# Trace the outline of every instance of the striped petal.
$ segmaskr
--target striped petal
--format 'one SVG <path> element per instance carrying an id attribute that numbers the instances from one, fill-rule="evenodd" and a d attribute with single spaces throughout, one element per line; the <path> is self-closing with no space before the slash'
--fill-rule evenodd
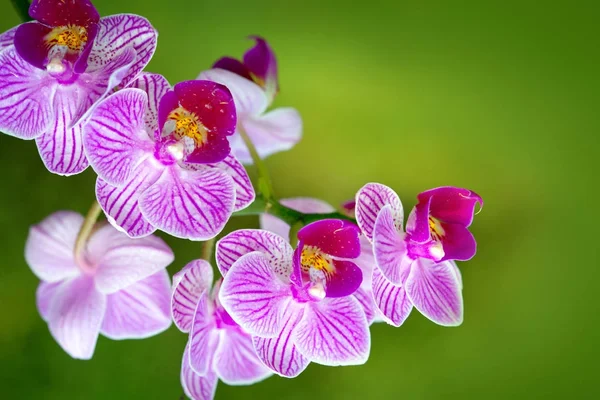
<path id="1" fill-rule="evenodd" d="M 343 365 L 358 365 L 363 364 L 367 361 L 370 351 L 370 336 L 367 319 L 359 302 L 352 296 L 332 299 L 328 298 L 319 302 L 307 303 L 303 317 L 294 330 L 293 339 L 299 351 L 311 361 L 324 365 L 336 366 Z"/>
<path id="2" fill-rule="evenodd" d="M 254 348 L 260 360 L 269 368 L 278 375 L 285 377 L 292 378 L 297 376 L 305 370 L 310 362 L 308 358 L 302 355 L 293 341 L 293 331 L 298 321 L 302 316 L 302 310 L 294 312 L 290 311 L 285 313 L 281 326 L 281 330 L 276 336 L 271 338 L 253 337 Z"/>
<path id="3" fill-rule="evenodd" d="M 180 379 L 185 395 L 191 399 L 196 400 L 212 400 L 215 394 L 218 381 L 218 378 L 215 372 L 211 370 L 206 376 L 202 376 L 193 371 L 189 364 L 189 346 L 187 346 L 183 355 Z"/>
<path id="4" fill-rule="evenodd" d="M 360 304 L 364 312 L 367 319 L 367 322 L 369 325 L 373 323 L 378 315 L 378 311 L 375 303 L 372 290 L 369 288 L 365 288 L 361 287 L 355 291 L 353 295 Z"/>
<path id="5" fill-rule="evenodd" d="M 121 186 L 112 186 L 98 177 L 96 184 L 96 196 L 110 223 L 116 228 L 133 238 L 148 236 L 157 229 L 143 216 L 139 206 L 139 198 L 142 193 L 155 182 L 157 181 L 163 171 L 159 168 L 149 159 L 147 159 L 135 168 L 132 174 L 133 179 Z"/>
<path id="6" fill-rule="evenodd" d="M 43 134 L 50 126 L 53 119 L 52 102 L 57 84 L 46 72 L 36 68 L 22 59 L 17 53 L 14 47 L 10 47 L 0 53 L 0 132 L 23 139 L 33 139 Z"/>
<path id="7" fill-rule="evenodd" d="M 173 291 L 171 301 L 171 311 L 173 320 L 176 326 L 183 332 L 189 332 L 192 326 L 195 310 L 201 295 L 210 289 L 213 279 L 213 270 L 211 265 L 205 260 L 198 259 L 189 263 L 181 270 L 173 276 Z"/>
<path id="8" fill-rule="evenodd" d="M 5 49 L 9 47 L 14 45 L 14 41 L 15 33 L 18 27 L 14 27 L 0 34 L 0 52 Z"/>
<path id="9" fill-rule="evenodd" d="M 134 80 L 127 87 L 140 89 L 147 93 L 148 101 L 145 113 L 145 125 L 147 133 L 152 137 L 154 133 L 158 130 L 158 107 L 160 99 L 172 88 L 166 78 L 159 74 L 147 73 L 143 72 Z"/>
<path id="10" fill-rule="evenodd" d="M 107 296 L 107 305 L 105 317 L 100 331 L 103 335 L 114 340 L 129 339 L 139 339 L 153 336 L 167 329 L 171 324 L 169 308 L 170 288 L 169 275 L 164 269 L 117 292 Z"/>
<path id="11" fill-rule="evenodd" d="M 368 183 L 360 189 L 356 195 L 356 208 L 355 210 L 357 223 L 365 236 L 372 242 L 373 236 L 373 231 L 377 216 L 382 208 L 389 204 L 391 208 L 395 223 L 398 229 L 401 229 L 403 218 L 403 210 L 401 202 L 397 194 L 390 188 L 384 185 L 376 183 Z"/>
<path id="12" fill-rule="evenodd" d="M 208 169 L 204 171 L 185 171 L 174 165 L 142 194 L 139 201 L 140 208 L 144 217 L 154 226 L 176 237 L 194 240 L 207 240 L 213 238 L 222 230 L 232 213 L 235 200 L 235 191 L 233 181 L 225 172 L 215 169 Z"/>
<path id="13" fill-rule="evenodd" d="M 413 260 L 408 257 L 407 244 L 405 240 L 405 234 L 397 229 L 394 219 L 393 212 L 390 206 L 386 205 L 380 212 L 376 221 L 373 232 L 373 251 L 376 264 L 387 279 L 394 284 L 399 285 L 404 281 Z"/>
<path id="14" fill-rule="evenodd" d="M 272 373 L 258 358 L 254 349 L 252 337 L 239 329 L 237 326 L 224 330 L 215 355 L 214 367 L 220 379 L 225 383 L 229 385 L 250 385 L 263 380 L 270 376 Z"/>
<path id="15" fill-rule="evenodd" d="M 84 129 L 84 145 L 90 163 L 95 171 L 103 181 L 116 186 L 122 185 L 130 179 L 132 171 L 141 158 L 150 156 L 153 146 L 145 127 L 144 118 L 145 111 L 148 106 L 148 98 L 146 93 L 138 89 L 123 89 L 100 103 L 92 114 Z"/>
<path id="16" fill-rule="evenodd" d="M 272 337 L 277 335 L 281 328 L 281 320 L 284 310 L 291 299 L 290 285 L 282 282 L 275 273 L 266 256 L 258 252 L 253 252 L 243 256 L 233 265 L 224 279 L 220 290 L 219 297 L 221 304 L 233 319 L 237 323 L 250 334 L 265 337 Z"/>
<path id="17" fill-rule="evenodd" d="M 409 315 L 413 307 L 411 302 L 408 298 L 405 291 L 404 286 L 397 286 L 388 281 L 377 268 L 373 274 L 373 293 L 376 306 L 383 315 L 384 321 L 396 327 L 401 326 Z"/>
<path id="18" fill-rule="evenodd" d="M 39 313 L 43 320 L 47 322 L 49 313 L 50 305 L 58 288 L 62 285 L 62 281 L 51 283 L 41 281 L 36 291 L 36 305 Z"/>
<path id="19" fill-rule="evenodd" d="M 219 339 L 219 334 L 216 328 L 214 317 L 212 313 L 213 306 L 206 291 L 200 297 L 196 307 L 190 333 L 189 346 L 189 358 L 190 367 L 197 373 L 201 375 L 206 375 L 211 368 L 211 363 L 217 347 Z"/>
<path id="20" fill-rule="evenodd" d="M 212 164 L 212 166 L 220 169 L 226 172 L 230 176 L 232 177 L 235 187 L 236 197 L 236 203 L 235 201 L 234 211 L 238 211 L 247 207 L 255 200 L 255 192 L 247 172 L 243 166 L 234 156 L 230 154 L 222 161 L 216 164 Z"/>

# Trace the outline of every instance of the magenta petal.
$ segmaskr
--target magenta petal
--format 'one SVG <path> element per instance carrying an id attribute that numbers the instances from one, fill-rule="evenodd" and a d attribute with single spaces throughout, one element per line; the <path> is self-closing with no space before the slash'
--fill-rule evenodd
<path id="1" fill-rule="evenodd" d="M 402 325 L 410 313 L 413 307 L 412 303 L 409 299 L 403 286 L 397 286 L 388 281 L 377 268 L 373 274 L 373 294 L 376 306 L 380 311 L 384 318 L 385 322 L 397 327 Z"/>
<path id="2" fill-rule="evenodd" d="M 107 296 L 106 314 L 100 332 L 105 336 L 115 340 L 128 339 L 140 339 L 153 336 L 167 329 L 171 324 L 169 305 L 170 293 L 170 283 L 168 273 L 164 269 L 121 290 Z"/>
<path id="3" fill-rule="evenodd" d="M 301 354 L 294 342 L 293 331 L 302 315 L 301 309 L 295 312 L 290 310 L 284 314 L 281 324 L 281 329 L 276 336 L 271 338 L 253 337 L 253 342 L 256 353 L 261 361 L 274 372 L 281 376 L 291 378 L 295 377 L 304 371 L 310 362 L 310 360 Z"/>
<path id="4" fill-rule="evenodd" d="M 134 61 L 120 78 L 120 87 L 124 87 L 132 81 L 145 67 L 152 57 L 156 49 L 157 43 L 157 33 L 148 20 L 140 16 L 131 14 L 120 14 L 101 18 L 98 27 L 98 33 L 95 39 L 93 48 L 88 59 L 88 65 L 87 72 L 95 71 L 102 68 L 107 62 L 125 49 L 130 48 L 134 50 Z"/>
<path id="5" fill-rule="evenodd" d="M 294 330 L 294 341 L 299 351 L 311 361 L 324 365 L 336 366 L 341 365 L 358 365 L 363 364 L 367 361 L 370 351 L 370 335 L 367 320 L 360 303 L 352 296 L 342 298 L 328 299 L 313 303 L 307 303 L 303 317 Z"/>
<path id="6" fill-rule="evenodd" d="M 295 210 L 306 213 L 327 213 L 334 212 L 335 208 L 322 200 L 304 197 L 281 199 L 280 203 Z M 284 238 L 288 238 L 290 229 L 288 224 L 276 217 L 269 214 L 262 213 L 259 218 L 261 228 L 274 233 Z"/>
<path id="7" fill-rule="evenodd" d="M 398 231 L 394 221 L 391 207 L 388 205 L 383 208 L 379 214 L 373 230 L 373 251 L 376 263 L 379 268 L 385 277 L 393 283 L 397 285 L 403 283 L 408 273 L 413 260 L 408 257 L 407 247 L 404 233 Z"/>
<path id="8" fill-rule="evenodd" d="M 197 373 L 193 371 L 189 364 L 189 347 L 187 345 L 183 355 L 181 373 L 180 377 L 182 386 L 184 390 L 185 395 L 191 399 L 196 400 L 212 400 L 215 394 L 218 381 L 217 375 L 214 371 L 210 370 L 207 375 L 203 376 L 198 375 Z"/>
<path id="9" fill-rule="evenodd" d="M 114 293 L 154 274 L 167 267 L 174 259 L 173 253 L 169 247 L 160 237 L 150 236 L 138 239 L 131 239 L 123 233 L 116 230 L 111 225 L 105 225 L 96 231 L 90 238 L 87 248 L 89 261 L 96 266 L 95 282 L 96 288 L 99 292 L 106 294 Z"/>
<path id="10" fill-rule="evenodd" d="M 367 321 L 369 325 L 373 323 L 375 319 L 378 315 L 378 311 L 376 307 L 372 291 L 369 287 L 368 289 L 361 287 L 355 291 L 353 295 L 360 304 L 365 314 Z"/>
<path id="11" fill-rule="evenodd" d="M 231 135 L 235 132 L 236 124 L 236 111 L 233 98 L 229 90 L 224 86 L 214 82 L 204 80 L 183 81 L 174 86 L 174 90 L 178 98 L 181 105 L 187 110 L 194 113 L 207 130 L 217 136 L 227 136 Z"/>
<path id="12" fill-rule="evenodd" d="M 46 25 L 41 24 L 35 21 L 31 21 L 18 26 L 14 36 L 14 42 L 15 48 L 19 56 L 28 63 L 39 69 L 45 70 L 48 53 L 48 49 L 45 37 L 47 34 L 51 32 L 52 28 Z"/>
<path id="13" fill-rule="evenodd" d="M 252 252 L 258 251 L 262 253 L 266 256 L 275 274 L 283 278 L 287 278 L 291 271 L 291 262 L 293 250 L 288 242 L 283 238 L 270 232 L 262 230 L 244 229 L 232 232 L 217 242 L 216 251 L 216 257 L 217 265 L 222 275 L 225 277 L 232 265 L 245 254 Z"/>
<path id="14" fill-rule="evenodd" d="M 244 63 L 252 75 L 260 81 L 262 82 L 268 97 L 272 99 L 278 90 L 279 86 L 278 79 L 277 61 L 273 51 L 265 40 L 258 36 L 251 36 L 250 38 L 256 41 L 255 46 L 246 52 L 243 57 Z"/>
<path id="15" fill-rule="evenodd" d="M 224 279 L 220 290 L 219 297 L 221 304 L 233 319 L 237 323 L 250 334 L 265 337 L 274 337 L 281 328 L 281 320 L 284 309 L 291 300 L 290 285 L 281 281 L 274 271 L 266 256 L 258 252 L 253 252 L 243 256 L 233 264 Z"/>
<path id="16" fill-rule="evenodd" d="M 456 260 L 463 261 L 470 260 L 475 255 L 477 246 L 476 242 L 472 233 L 467 228 L 462 225 L 456 224 L 448 224 L 442 223 L 445 234 L 442 240 L 444 256 L 440 261 L 451 260 Z"/>
<path id="17" fill-rule="evenodd" d="M 211 363 L 217 347 L 219 339 L 219 333 L 216 328 L 214 317 L 212 313 L 213 306 L 206 291 L 200 297 L 194 313 L 194 317 L 190 333 L 189 346 L 190 367 L 197 373 L 201 375 L 206 375 L 212 369 Z"/>
<path id="18" fill-rule="evenodd" d="M 402 204 L 397 194 L 390 188 L 384 185 L 376 183 L 368 183 L 359 190 L 356 195 L 356 202 L 355 211 L 357 223 L 363 233 L 371 242 L 373 238 L 373 231 L 376 219 L 381 209 L 389 204 L 393 212 L 395 224 L 400 230 L 402 226 L 403 214 Z"/>
<path id="19" fill-rule="evenodd" d="M 9 47 L 14 45 L 14 40 L 15 34 L 18 28 L 18 26 L 13 28 L 12 28 L 0 34 L 0 52 Z"/>
<path id="20" fill-rule="evenodd" d="M 333 274 L 327 277 L 326 297 L 330 298 L 341 297 L 347 296 L 355 292 L 360 286 L 363 280 L 362 270 L 354 263 L 349 261 L 335 260 L 333 262 L 335 270 Z"/>
<path id="21" fill-rule="evenodd" d="M 33 0 L 29 10 L 29 14 L 32 18 L 50 26 L 74 25 L 85 26 L 89 26 L 90 24 L 97 23 L 100 17 L 97 11 L 90 0 L 73 0 L 69 1 L 61 0 Z"/>
<path id="22" fill-rule="evenodd" d="M 47 322 L 51 303 L 57 290 L 63 282 L 59 281 L 54 283 L 50 283 L 41 281 L 36 291 L 36 305 L 39 313 L 43 320 Z"/>
<path id="23" fill-rule="evenodd" d="M 178 98 L 176 94 L 173 90 L 167 90 L 165 94 L 159 99 L 158 108 L 158 123 L 159 135 L 161 135 L 164 125 L 168 118 L 170 113 L 178 107 L 179 107 L 179 102 Z"/>
<path id="24" fill-rule="evenodd" d="M 217 69 L 223 69 L 231 72 L 251 81 L 252 78 L 246 66 L 240 61 L 234 58 L 230 57 L 223 57 L 214 63 L 212 68 Z"/>
<path id="25" fill-rule="evenodd" d="M 423 192 L 418 195 L 418 201 L 424 203 L 431 199 L 430 214 L 434 217 L 446 223 L 459 224 L 468 227 L 472 222 L 474 214 L 474 209 L 477 203 L 483 208 L 483 199 L 476 193 L 467 189 L 455 187 L 440 187 Z"/>
<path id="26" fill-rule="evenodd" d="M 360 242 L 359 238 L 360 232 L 357 226 L 349 221 L 333 219 L 324 219 L 307 225 L 298 231 L 298 239 L 308 246 L 315 246 L 325 253 L 334 257 L 347 258 L 357 258 L 360 254 Z"/>
<path id="27" fill-rule="evenodd" d="M 173 291 L 171 301 L 171 307 L 172 317 L 175 324 L 182 332 L 189 332 L 191 328 L 196 308 L 201 295 L 210 290 L 213 279 L 213 273 L 212 266 L 205 260 L 198 259 L 189 263 L 181 270 L 173 276 Z"/>
<path id="28" fill-rule="evenodd" d="M 74 254 L 75 241 L 84 219 L 81 215 L 70 211 L 60 211 L 52 214 L 38 224 L 31 227 L 25 247 L 25 258 L 27 263 L 37 277 L 46 282 L 56 282 L 79 275 L 80 271 L 75 261 Z"/>
<path id="29" fill-rule="evenodd" d="M 155 132 L 159 129 L 158 114 L 158 108 L 160 103 L 160 99 L 172 89 L 166 78 L 159 74 L 147 73 L 143 72 L 134 80 L 127 87 L 140 89 L 147 93 L 148 102 L 144 117 L 146 130 L 149 137 L 153 138 Z"/>
<path id="30" fill-rule="evenodd" d="M 136 167 L 132 173 L 133 179 L 119 187 L 113 186 L 98 178 L 96 185 L 96 196 L 99 203 L 106 214 L 108 220 L 114 227 L 133 238 L 143 237 L 149 235 L 157 229 L 145 219 L 140 210 L 138 201 L 140 195 L 158 179 L 163 171 L 154 164 L 149 158 Z"/>
<path id="31" fill-rule="evenodd" d="M 84 144 L 89 161 L 92 166 L 101 179 L 112 185 L 121 185 L 129 180 L 132 172 L 141 157 L 151 155 L 153 145 L 145 128 L 145 112 L 148 106 L 148 98 L 146 93 L 138 89 L 123 89 L 101 102 L 94 110 L 84 129 Z"/>
<path id="32" fill-rule="evenodd" d="M 213 238 L 222 230 L 232 213 L 235 200 L 235 191 L 233 181 L 225 172 L 214 169 L 210 169 L 203 171 L 185 171 L 173 166 L 168 170 L 140 196 L 139 205 L 143 215 L 151 224 L 175 237 L 197 240 L 207 240 Z"/>
<path id="33" fill-rule="evenodd" d="M 461 324 L 463 320 L 463 300 L 461 290 L 461 286 L 453 264 L 449 262 L 436 263 L 431 260 L 420 258 L 413 263 L 410 273 L 406 282 L 406 291 L 410 300 L 419 311 L 425 316 L 437 324 L 445 326 L 457 326 Z"/>
<path id="34" fill-rule="evenodd" d="M 238 211 L 247 207 L 255 200 L 255 193 L 254 188 L 248 174 L 242 164 L 232 155 L 228 155 L 224 160 L 211 166 L 215 167 L 224 171 L 232 178 L 235 186 L 236 196 L 234 211 Z"/>
<path id="35" fill-rule="evenodd" d="M 23 139 L 33 139 L 46 132 L 54 117 L 52 109 L 52 99 L 56 90 L 56 84 L 45 71 L 39 70 L 21 58 L 13 47 L 0 52 L 0 132 Z"/>
<path id="36" fill-rule="evenodd" d="M 231 153 L 228 137 L 209 133 L 208 136 L 208 141 L 200 147 L 196 149 L 183 160 L 187 163 L 198 164 L 217 163 L 225 159 Z"/>
<path id="37" fill-rule="evenodd" d="M 248 385 L 256 383 L 263 380 L 272 374 L 271 370 L 266 367 L 258 358 L 254 349 L 252 337 L 241 330 L 237 327 L 233 327 L 228 329 L 222 334 L 218 349 L 215 354 L 215 360 L 214 365 L 219 378 L 225 383 L 229 385 Z"/>
<path id="38" fill-rule="evenodd" d="M 430 198 L 426 201 L 417 203 L 409 215 L 406 226 L 406 233 L 410 235 L 410 240 L 417 243 L 424 243 L 431 240 L 431 234 L 429 222 Z"/>
<path id="39" fill-rule="evenodd" d="M 90 359 L 93 354 L 106 308 L 106 296 L 100 293 L 94 289 L 94 281 L 89 275 L 63 282 L 55 293 L 48 314 L 49 328 L 52 335 L 62 348 L 72 357 L 78 359 Z"/>

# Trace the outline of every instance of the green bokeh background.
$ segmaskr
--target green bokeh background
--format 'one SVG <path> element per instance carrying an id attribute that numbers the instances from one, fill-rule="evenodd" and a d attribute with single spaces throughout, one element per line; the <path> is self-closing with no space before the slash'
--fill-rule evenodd
<path id="1" fill-rule="evenodd" d="M 456 2 L 378 1 L 357 2 L 322 0 L 286 1 L 96 0 L 101 15 L 129 12 L 147 16 L 160 33 L 158 50 L 147 70 L 164 74 L 172 83 L 193 78 L 221 55 L 239 56 L 250 44 L 244 36 L 258 33 L 269 39 L 279 58 L 281 92 L 275 104 L 294 106 L 301 112 L 305 125 L 303 141 L 292 150 L 267 159 L 279 196 L 315 196 L 336 204 L 353 196 L 366 181 L 382 182 L 397 190 L 409 211 L 418 192 L 440 185 L 466 186 L 481 194 L 487 203 L 472 227 L 480 248 L 476 258 L 460 265 L 464 280 L 465 320 L 461 328 L 439 328 L 414 311 L 401 329 L 380 324 L 373 327 L 371 357 L 366 366 L 331 368 L 312 365 L 296 380 L 274 377 L 251 387 L 218 386 L 216 399 L 368 399 L 599 398 L 598 338 L 599 334 L 597 207 L 591 208 L 596 195 L 598 147 L 598 10 L 593 3 L 572 2 L 472 1 Z M 90 170 L 71 178 L 54 177 L 44 169 L 34 144 L 1 135 L 0 140 L 0 244 L 0 388 L 4 399 L 179 399 L 179 367 L 186 336 L 173 327 L 157 337 L 140 341 L 111 341 L 101 337 L 92 361 L 71 360 L 52 339 L 34 304 L 37 280 L 22 259 L 28 227 L 60 208 L 85 212 L 93 200 L 94 173 Z M 200 244 L 166 237 L 176 254 L 171 274 L 199 255 Z M 0 3 L 0 31 L 20 23 L 8 1 Z M 231 222 L 227 229 L 256 226 L 256 219 L 248 217 Z"/>

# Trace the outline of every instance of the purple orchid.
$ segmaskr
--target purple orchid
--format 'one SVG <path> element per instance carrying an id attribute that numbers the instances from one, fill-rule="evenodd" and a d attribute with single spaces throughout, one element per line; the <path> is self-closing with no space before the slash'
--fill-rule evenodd
<path id="1" fill-rule="evenodd" d="M 170 286 L 169 277 L 165 269 L 173 260 L 174 256 L 170 249 L 160 238 L 151 236 L 138 240 L 131 239 L 107 225 L 96 229 L 80 254 L 75 254 L 75 241 L 85 218 L 75 212 L 64 211 L 53 214 L 31 228 L 25 250 L 26 261 L 32 270 L 42 281 L 37 290 L 37 306 L 41 316 L 48 323 L 51 334 L 63 349 L 73 358 L 88 359 L 92 358 L 99 333 L 114 340 L 145 338 L 162 332 L 171 325 L 169 308 Z"/>
<path id="2" fill-rule="evenodd" d="M 235 321 L 253 336 L 254 347 L 260 359 L 274 372 L 285 377 L 294 377 L 300 374 L 311 361 L 325 365 L 356 365 L 365 363 L 368 358 L 370 349 L 370 338 L 367 319 L 359 301 L 352 295 L 360 286 L 362 275 L 360 268 L 350 260 L 360 256 L 359 230 L 355 225 L 342 220 L 323 220 L 305 226 L 298 232 L 299 244 L 295 252 L 284 237 L 262 230 L 241 230 L 231 233 L 217 243 L 217 264 L 224 278 L 219 297 L 224 308 Z"/>
<path id="3" fill-rule="evenodd" d="M 233 212 L 246 207 L 254 200 L 254 190 L 245 169 L 230 153 L 227 137 L 234 133 L 236 121 L 234 103 L 229 91 L 222 85 L 208 81 L 188 81 L 179 83 L 172 89 L 164 77 L 154 74 L 143 74 L 127 87 L 104 100 L 96 107 L 84 129 L 84 147 L 91 165 L 99 176 L 96 187 L 97 199 L 112 224 L 132 237 L 142 237 L 160 229 L 176 237 L 200 240 L 212 238 L 220 232 Z"/>
<path id="4" fill-rule="evenodd" d="M 232 153 L 242 162 L 246 164 L 253 163 L 250 154 L 239 133 L 240 129 L 246 132 L 262 159 L 277 152 L 291 149 L 300 139 L 302 134 L 302 120 L 297 110 L 288 107 L 280 108 L 266 112 L 278 90 L 277 62 L 273 51 L 264 39 L 253 35 L 252 38 L 257 44 L 245 53 L 242 61 L 229 57 L 221 58 L 213 65 L 213 69 L 201 73 L 198 79 L 206 79 L 223 84 L 231 90 L 236 105 L 238 120 L 237 132 L 231 139 Z"/>
<path id="5" fill-rule="evenodd" d="M 482 198 L 470 190 L 452 187 L 441 187 L 421 193 L 418 197 L 419 202 L 408 217 L 406 231 L 402 231 L 403 209 L 398 195 L 390 188 L 380 184 L 370 183 L 361 188 L 356 197 L 356 219 L 364 234 L 373 244 L 375 260 L 378 267 L 373 274 L 373 291 L 376 303 L 391 324 L 398 326 L 402 324 L 414 306 L 424 315 L 435 323 L 446 326 L 456 326 L 462 324 L 463 314 L 462 283 L 460 273 L 454 260 L 468 260 L 476 254 L 476 242 L 467 228 L 472 223 L 476 203 L 483 205 Z"/>
<path id="6" fill-rule="evenodd" d="M 362 305 L 366 315 L 369 324 L 381 321 L 380 313 L 375 305 L 372 290 L 372 276 L 375 265 L 371 244 L 364 235 L 360 235 L 360 255 L 352 261 L 362 270 L 362 281 L 360 286 L 353 294 Z M 300 197 L 300 198 L 281 199 L 280 203 L 292 209 L 305 213 L 320 213 L 324 214 L 334 212 L 335 208 L 329 204 L 321 200 L 317 199 Z M 260 227 L 276 234 L 284 238 L 289 238 L 290 230 L 290 226 L 282 220 L 274 216 L 265 213 L 260 215 Z"/>
<path id="7" fill-rule="evenodd" d="M 25 23 L 4 33 L 0 39 L 0 83 L 0 130 L 9 135 L 24 139 L 35 139 L 41 158 L 49 171 L 62 175 L 73 175 L 81 172 L 88 167 L 81 138 L 83 121 L 95 103 L 107 95 L 117 86 L 123 87 L 133 80 L 149 62 L 156 48 L 157 33 L 147 20 L 137 15 L 122 14 L 101 18 L 89 0 L 33 0 L 28 13 L 35 21 Z"/>
<path id="8" fill-rule="evenodd" d="M 265 379 L 273 373 L 264 366 L 255 353 L 252 342 L 252 337 L 233 320 L 221 305 L 218 298 L 220 282 L 218 282 L 212 290 L 213 272 L 211 265 L 203 260 L 193 260 L 173 277 L 173 291 L 171 305 L 173 320 L 175 324 L 182 332 L 189 333 L 189 340 L 182 360 L 181 382 L 187 396 L 193 399 L 202 400 L 213 399 L 218 379 L 230 385 L 249 385 Z"/>

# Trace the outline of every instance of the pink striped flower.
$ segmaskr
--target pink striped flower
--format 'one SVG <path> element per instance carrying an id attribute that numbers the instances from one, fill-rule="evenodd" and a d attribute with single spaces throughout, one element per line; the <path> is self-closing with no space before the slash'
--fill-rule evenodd
<path id="1" fill-rule="evenodd" d="M 238 131 L 231 139 L 232 152 L 244 164 L 253 163 L 248 150 L 239 134 L 239 130 L 244 130 L 248 135 L 262 158 L 281 151 L 289 150 L 300 140 L 302 133 L 302 120 L 297 110 L 287 107 L 278 108 L 267 112 L 279 88 L 278 80 L 277 63 L 274 52 L 264 39 L 253 35 L 252 38 L 257 44 L 245 53 L 242 60 L 229 57 L 223 57 L 214 64 L 212 69 L 201 73 L 198 79 L 206 79 L 223 84 L 231 90 L 236 105 L 238 120 Z"/>
<path id="2" fill-rule="evenodd" d="M 355 225 L 342 220 L 323 220 L 305 226 L 298 233 L 299 244 L 295 252 L 285 238 L 264 230 L 239 230 L 225 237 L 217 244 L 217 263 L 224 278 L 219 297 L 224 308 L 235 321 L 253 336 L 253 344 L 259 358 L 272 370 L 281 376 L 294 377 L 300 374 L 311 361 L 325 365 L 358 365 L 367 361 L 370 349 L 370 337 L 367 319 L 359 301 L 352 295 L 360 286 L 362 275 L 360 268 L 352 261 L 360 255 L 359 231 Z"/>
<path id="3" fill-rule="evenodd" d="M 219 378 L 228 385 L 249 385 L 265 379 L 273 374 L 258 358 L 254 350 L 251 336 L 234 321 L 220 304 L 218 297 L 220 281 L 211 289 L 213 278 L 212 266 L 204 260 L 193 260 L 173 277 L 173 291 L 171 303 L 172 316 L 176 326 L 183 332 L 189 333 L 189 340 L 183 355 L 181 374 L 181 383 L 187 396 L 195 400 L 208 400 L 213 398 Z"/>
<path id="4" fill-rule="evenodd" d="M 231 155 L 227 137 L 235 131 L 235 107 L 229 91 L 222 85 L 208 81 L 189 81 L 178 83 L 173 89 L 163 76 L 144 73 L 127 87 L 105 99 L 96 107 L 84 129 L 84 146 L 92 167 L 98 175 L 95 195 L 112 224 L 132 237 L 143 237 L 159 229 L 177 237 L 195 240 L 207 240 L 220 232 L 233 212 L 246 207 L 254 200 L 254 190 L 247 174 L 242 165 Z"/>
<path id="5" fill-rule="evenodd" d="M 92 106 L 118 86 L 123 87 L 133 80 L 148 63 L 156 48 L 157 33 L 148 21 L 140 16 L 124 14 L 101 18 L 89 0 L 33 0 L 28 13 L 35 20 L 20 25 L 0 35 L 0 132 L 23 139 L 35 139 L 41 158 L 49 171 L 62 175 L 72 175 L 82 172 L 88 165 L 81 138 L 83 121 Z"/>
<path id="6" fill-rule="evenodd" d="M 51 334 L 62 348 L 73 358 L 90 359 L 93 355 L 99 334 L 112 339 L 139 339 L 155 335 L 167 329 L 171 323 L 169 310 L 170 282 L 165 268 L 173 261 L 173 254 L 170 249 L 160 238 L 151 236 L 138 240 L 131 239 L 107 224 L 94 231 L 85 247 L 79 254 L 75 254 L 75 241 L 85 218 L 75 212 L 61 211 L 53 214 L 31 228 L 26 244 L 25 255 L 28 264 L 32 270 L 42 281 L 37 290 L 37 307 L 42 317 L 48 324 Z"/>
<path id="7" fill-rule="evenodd" d="M 371 243 L 367 240 L 365 236 L 361 234 L 360 239 L 360 256 L 353 260 L 356 265 L 361 269 L 363 278 L 360 286 L 353 294 L 363 307 L 369 324 L 381 321 L 381 317 L 379 312 L 375 305 L 372 290 L 372 277 L 375 264 Z M 300 198 L 281 199 L 280 203 L 295 210 L 305 213 L 316 213 L 327 214 L 335 211 L 334 207 L 324 201 L 317 199 L 300 197 Z M 261 228 L 274 233 L 284 238 L 289 238 L 290 228 L 288 224 L 276 217 L 269 214 L 262 214 L 260 217 L 260 226 Z M 354 217 L 353 211 L 348 215 Z"/>
<path id="8" fill-rule="evenodd" d="M 446 326 L 461 325 L 463 317 L 462 281 L 455 260 L 468 260 L 476 254 L 476 243 L 468 228 L 472 221 L 476 203 L 483 205 L 482 197 L 466 189 L 451 187 L 436 188 L 419 194 L 418 203 L 408 217 L 406 231 L 402 231 L 403 209 L 399 197 L 391 188 L 380 184 L 370 183 L 361 188 L 356 197 L 356 219 L 363 233 L 373 244 L 375 260 L 378 267 L 373 274 L 373 291 L 377 306 L 391 324 L 398 326 L 402 324 L 414 306 L 424 315 L 435 323 Z"/>

